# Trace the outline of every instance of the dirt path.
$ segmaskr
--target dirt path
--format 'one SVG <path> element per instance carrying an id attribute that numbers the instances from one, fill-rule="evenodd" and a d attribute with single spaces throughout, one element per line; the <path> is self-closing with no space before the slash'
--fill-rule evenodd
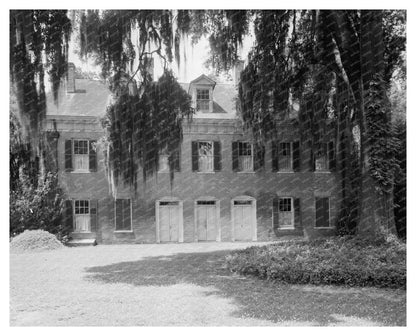
<path id="1" fill-rule="evenodd" d="M 208 243 L 204 244 L 137 245 L 102 246 L 83 248 L 69 248 L 57 251 L 25 254 L 11 254 L 10 275 L 11 325 L 74 326 L 167 326 L 179 325 L 194 326 L 333 325 L 406 325 L 406 293 L 400 290 L 358 289 L 274 284 L 256 279 L 232 275 L 222 266 L 225 256 L 231 250 L 253 245 L 248 243 Z"/>

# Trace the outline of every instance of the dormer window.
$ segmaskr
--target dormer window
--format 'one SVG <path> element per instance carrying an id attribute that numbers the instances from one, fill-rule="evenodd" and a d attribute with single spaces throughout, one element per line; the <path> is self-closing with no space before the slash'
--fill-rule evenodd
<path id="1" fill-rule="evenodd" d="M 210 108 L 210 100 L 209 89 L 196 89 L 196 103 L 197 111 L 205 112 L 209 112 Z"/>
<path id="2" fill-rule="evenodd" d="M 216 82 L 211 79 L 205 75 L 202 75 L 190 82 L 188 93 L 192 96 L 192 100 L 195 107 L 197 113 L 213 113 L 213 109 L 214 105 L 213 100 L 213 94 Z"/>

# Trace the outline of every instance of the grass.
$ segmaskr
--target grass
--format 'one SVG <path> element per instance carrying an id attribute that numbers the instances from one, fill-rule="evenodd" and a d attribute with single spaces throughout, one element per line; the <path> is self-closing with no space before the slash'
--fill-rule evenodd
<path id="1" fill-rule="evenodd" d="M 240 248 L 245 245 L 224 243 L 220 244 L 195 244 L 102 246 L 87 248 L 74 248 L 48 252 L 11 255 L 11 325 L 70 325 L 74 326 L 93 325 L 191 325 L 198 326 L 219 325 L 224 326 L 301 325 L 406 325 L 406 292 L 400 289 L 392 290 L 369 288 L 353 288 L 276 284 L 253 277 L 244 277 L 230 273 L 224 266 L 224 261 L 231 249 Z"/>

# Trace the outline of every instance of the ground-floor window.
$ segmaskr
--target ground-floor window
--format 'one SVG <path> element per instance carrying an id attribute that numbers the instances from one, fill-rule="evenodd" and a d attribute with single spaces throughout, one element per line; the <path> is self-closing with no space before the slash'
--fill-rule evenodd
<path id="1" fill-rule="evenodd" d="M 329 202 L 329 198 L 327 197 L 316 197 L 315 200 L 315 205 L 316 219 L 315 226 L 318 228 L 323 228 L 330 227 L 330 217 Z"/>
<path id="2" fill-rule="evenodd" d="M 280 197 L 273 200 L 273 226 L 282 229 L 294 229 L 294 203 L 292 197 Z"/>
<path id="3" fill-rule="evenodd" d="M 74 203 L 75 228 L 76 233 L 77 232 L 89 232 L 90 230 L 90 204 L 89 200 L 75 200 Z"/>
<path id="4" fill-rule="evenodd" d="M 118 231 L 131 231 L 132 229 L 131 200 L 129 199 L 116 199 L 115 204 L 115 230 Z"/>

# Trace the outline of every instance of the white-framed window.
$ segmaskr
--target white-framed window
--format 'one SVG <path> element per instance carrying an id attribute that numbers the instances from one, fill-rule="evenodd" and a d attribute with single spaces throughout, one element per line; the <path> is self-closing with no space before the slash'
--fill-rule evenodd
<path id="1" fill-rule="evenodd" d="M 253 171 L 253 145 L 247 142 L 239 142 L 238 145 L 238 165 L 239 171 Z"/>
<path id="2" fill-rule="evenodd" d="M 315 158 L 315 171 L 328 171 L 329 167 L 328 156 L 328 147 L 327 143 L 322 143 L 318 144 L 316 153 Z"/>
<path id="3" fill-rule="evenodd" d="M 282 229 L 289 228 L 293 228 L 294 226 L 294 209 L 293 198 L 291 197 L 279 197 L 278 202 L 278 227 Z"/>
<path id="4" fill-rule="evenodd" d="M 278 160 L 279 164 L 279 171 L 292 171 L 293 169 L 292 163 L 293 161 L 293 156 L 292 143 L 290 142 L 280 142 L 279 145 L 279 156 Z"/>
<path id="5" fill-rule="evenodd" d="M 74 210 L 75 222 L 74 220 L 75 228 L 74 232 L 90 232 L 91 223 L 90 212 L 90 204 L 89 200 L 75 200 L 74 203 Z"/>
<path id="6" fill-rule="evenodd" d="M 169 171 L 169 155 L 165 154 L 160 154 L 159 157 L 159 169 L 158 171 L 162 173 L 168 173 Z"/>
<path id="7" fill-rule="evenodd" d="M 88 140 L 74 140 L 73 142 L 74 164 L 74 170 L 77 171 L 89 171 L 89 151 Z"/>
<path id="8" fill-rule="evenodd" d="M 74 211 L 76 215 L 81 214 L 89 214 L 89 200 L 75 200 L 74 203 Z"/>
<path id="9" fill-rule="evenodd" d="M 210 110 L 210 94 L 209 89 L 196 89 L 196 107 L 197 111 L 205 112 L 209 112 Z"/>
<path id="10" fill-rule="evenodd" d="M 214 149 L 213 142 L 211 141 L 199 141 L 198 144 L 198 170 L 201 172 L 213 172 L 214 170 Z"/>
<path id="11" fill-rule="evenodd" d="M 132 213 L 131 200 L 129 199 L 116 199 L 115 202 L 115 231 L 131 231 L 132 229 Z"/>

